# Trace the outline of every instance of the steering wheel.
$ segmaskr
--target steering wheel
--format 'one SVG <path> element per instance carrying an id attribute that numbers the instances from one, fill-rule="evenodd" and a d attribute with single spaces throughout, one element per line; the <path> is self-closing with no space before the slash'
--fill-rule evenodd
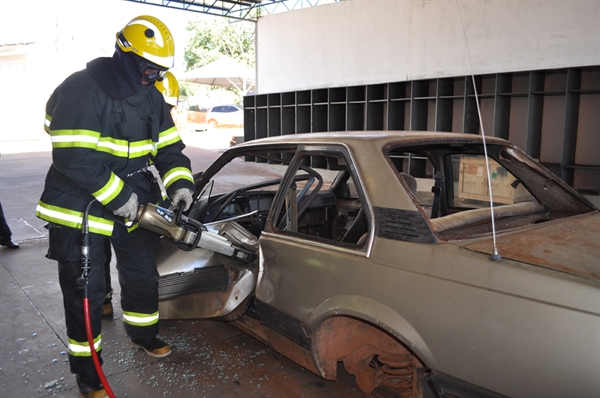
<path id="1" fill-rule="evenodd" d="M 283 178 L 278 178 L 241 187 L 227 193 L 220 197 L 210 204 L 210 207 L 213 208 L 220 204 L 220 206 L 214 215 L 209 220 L 205 220 L 205 223 L 215 222 L 229 204 L 237 197 L 246 192 L 275 185 L 279 185 Z M 295 180 L 297 181 L 309 179 L 310 176 L 306 175 L 302 175 L 300 176 L 296 176 Z"/>

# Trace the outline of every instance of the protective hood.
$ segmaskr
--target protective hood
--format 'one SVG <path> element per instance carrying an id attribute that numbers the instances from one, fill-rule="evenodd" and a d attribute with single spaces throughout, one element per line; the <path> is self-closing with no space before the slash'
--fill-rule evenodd
<path id="1" fill-rule="evenodd" d="M 142 75 L 136 55 L 132 53 L 126 53 L 117 48 L 112 58 L 105 57 L 95 59 L 87 63 L 86 69 L 90 75 L 110 97 L 120 99 L 130 97 L 138 93 L 142 85 Z"/>

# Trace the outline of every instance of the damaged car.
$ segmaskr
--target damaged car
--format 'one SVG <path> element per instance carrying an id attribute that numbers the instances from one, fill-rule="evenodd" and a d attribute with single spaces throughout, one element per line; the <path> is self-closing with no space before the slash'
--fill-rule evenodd
<path id="1" fill-rule="evenodd" d="M 327 380 L 336 380 L 339 361 L 356 380 L 358 388 L 370 396 L 422 397 L 424 385 L 433 385 L 439 396 L 600 396 L 600 212 L 586 199 L 507 140 L 470 134 L 448 133 L 371 131 L 299 134 L 254 140 L 228 149 L 211 166 L 196 176 L 196 197 L 191 209 L 180 217 L 191 238 L 163 239 L 157 254 L 161 319 L 219 319 L 228 321 L 285 356 Z"/>

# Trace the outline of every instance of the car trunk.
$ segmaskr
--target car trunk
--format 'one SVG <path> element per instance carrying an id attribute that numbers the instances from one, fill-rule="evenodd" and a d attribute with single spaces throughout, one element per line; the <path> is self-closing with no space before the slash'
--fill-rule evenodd
<path id="1" fill-rule="evenodd" d="M 513 233 L 498 236 L 496 244 L 499 254 L 504 258 L 531 264 L 598 280 L 600 276 L 600 240 L 600 213 L 597 212 L 591 216 L 587 214 L 558 220 L 551 222 L 540 224 L 536 227 Z M 482 253 L 493 254 L 493 243 L 491 238 L 473 243 L 467 243 L 463 245 L 466 249 Z"/>

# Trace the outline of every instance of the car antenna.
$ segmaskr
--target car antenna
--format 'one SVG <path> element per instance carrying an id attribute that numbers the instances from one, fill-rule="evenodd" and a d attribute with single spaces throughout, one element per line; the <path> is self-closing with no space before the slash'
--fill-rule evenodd
<path id="1" fill-rule="evenodd" d="M 478 114 L 479 123 L 481 130 L 484 150 L 489 196 L 492 228 L 493 248 L 493 252 L 490 256 L 490 259 L 494 261 L 498 261 L 502 258 L 498 251 L 496 241 L 496 234 L 494 212 L 493 197 L 491 180 L 485 133 L 483 123 L 475 79 L 473 72 L 472 62 L 466 33 L 458 0 L 454 0 L 457 7 L 459 16 L 461 23 L 467 51 L 467 53 L 469 60 L 469 66 L 471 70 L 471 75 L 473 88 Z"/>

